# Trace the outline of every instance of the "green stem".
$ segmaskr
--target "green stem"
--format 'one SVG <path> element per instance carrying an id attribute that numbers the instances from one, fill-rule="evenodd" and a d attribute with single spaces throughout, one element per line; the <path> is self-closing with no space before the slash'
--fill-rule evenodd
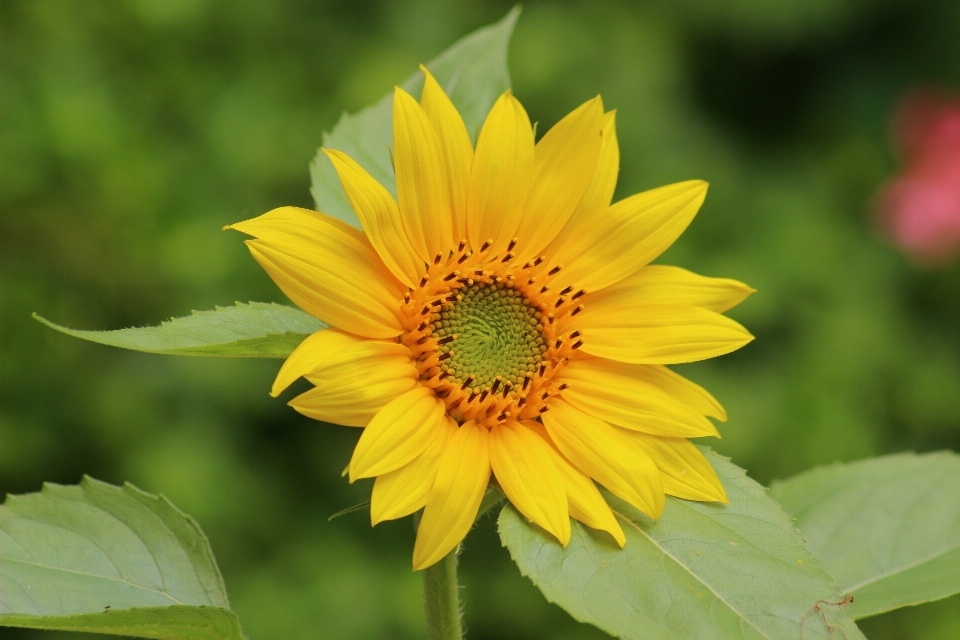
<path id="1" fill-rule="evenodd" d="M 428 640 L 462 640 L 461 614 L 459 596 L 459 587 L 457 579 L 458 549 L 454 549 L 451 553 L 435 564 L 422 571 Z"/>

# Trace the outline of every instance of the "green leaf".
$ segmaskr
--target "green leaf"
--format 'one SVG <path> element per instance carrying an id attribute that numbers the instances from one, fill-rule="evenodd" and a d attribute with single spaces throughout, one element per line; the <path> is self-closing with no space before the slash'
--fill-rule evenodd
<path id="1" fill-rule="evenodd" d="M 470 134 L 473 138 L 496 99 L 511 86 L 507 64 L 507 49 L 520 9 L 516 7 L 497 23 L 480 29 L 462 39 L 426 65 L 460 112 Z M 392 91 L 377 103 L 353 115 L 344 114 L 332 131 L 323 135 L 323 147 L 346 152 L 396 197 L 396 187 L 390 152 L 393 143 L 392 126 Z M 333 165 L 322 151 L 318 152 L 310 168 L 312 185 L 311 190 L 318 210 L 359 228 L 360 223 L 347 199 Z M 422 73 L 417 71 L 401 85 L 409 93 L 418 97 L 423 85 Z"/>
<path id="2" fill-rule="evenodd" d="M 507 499 L 501 488 L 490 485 L 487 489 L 483 497 L 474 522 L 478 521 L 489 512 L 497 507 Z"/>
<path id="3" fill-rule="evenodd" d="M 277 304 L 252 302 L 245 304 L 237 302 L 233 307 L 218 307 L 212 311 L 194 311 L 192 315 L 169 320 L 156 327 L 129 328 L 110 331 L 91 331 L 71 329 L 57 325 L 35 314 L 34 318 L 51 328 L 71 336 L 106 345 L 151 353 L 192 356 L 229 357 L 285 358 L 309 335 L 326 327 L 325 323 L 298 309 Z"/>
<path id="4" fill-rule="evenodd" d="M 845 609 L 843 595 L 815 558 L 803 546 L 803 540 L 786 515 L 744 471 L 716 454 L 708 456 L 727 490 L 730 505 L 691 502 L 668 497 L 661 519 L 654 521 L 617 498 L 605 493 L 625 532 L 628 544 L 621 551 L 609 535 L 572 521 L 573 533 L 566 550 L 553 538 L 518 514 L 513 507 L 504 508 L 500 520 L 500 536 L 523 574 L 530 578 L 550 601 L 560 605 L 574 617 L 622 638 L 674 640 L 765 639 L 855 639 L 863 637 Z"/>
<path id="5" fill-rule="evenodd" d="M 949 451 L 923 455 L 903 454 L 814 469 L 771 486 L 771 496 L 797 518 L 797 525 L 807 539 L 807 548 L 823 561 L 840 586 L 856 598 L 849 608 L 855 617 L 862 618 L 901 607 L 944 598 L 960 591 L 960 456 Z"/>
<path id="6" fill-rule="evenodd" d="M 244 637 L 236 616 L 230 609 L 223 581 L 207 540 L 197 523 L 164 498 L 148 494 L 128 484 L 120 488 L 86 477 L 78 487 L 46 484 L 40 493 L 9 497 L 0 508 L 0 626 L 92 632 L 169 640 L 240 640 Z"/>

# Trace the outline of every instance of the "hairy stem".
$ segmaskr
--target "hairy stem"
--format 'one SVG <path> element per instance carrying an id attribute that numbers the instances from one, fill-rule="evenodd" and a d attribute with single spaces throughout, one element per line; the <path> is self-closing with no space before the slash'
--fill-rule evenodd
<path id="1" fill-rule="evenodd" d="M 454 549 L 451 553 L 435 564 L 422 571 L 428 640 L 462 640 L 463 636 L 462 632 L 458 582 L 457 580 L 458 550 Z"/>

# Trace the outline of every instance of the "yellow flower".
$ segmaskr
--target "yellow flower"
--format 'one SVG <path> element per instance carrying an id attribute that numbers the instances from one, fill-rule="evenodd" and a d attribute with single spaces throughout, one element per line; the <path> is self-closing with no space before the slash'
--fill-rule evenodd
<path id="1" fill-rule="evenodd" d="M 682 182 L 638 194 L 611 205 L 619 167 L 614 112 L 605 113 L 599 96 L 571 112 L 536 143 L 526 111 L 508 90 L 491 109 L 474 148 L 460 115 L 427 69 L 420 103 L 397 87 L 392 108 L 397 200 L 348 155 L 327 150 L 365 233 L 321 213 L 286 206 L 229 227 L 254 237 L 246 242 L 254 257 L 295 304 L 333 326 L 309 336 L 286 360 L 272 388 L 275 397 L 301 375 L 316 386 L 289 403 L 311 419 L 364 428 L 349 465 L 350 481 L 375 476 L 370 509 L 373 524 L 423 510 L 413 556 L 414 570 L 430 566 L 456 547 L 470 529 L 491 476 L 519 511 L 567 545 L 571 518 L 608 533 L 623 547 L 625 536 L 594 481 L 655 519 L 662 513 L 665 493 L 689 500 L 726 501 L 724 489 L 705 457 L 686 438 L 719 435 L 707 416 L 725 421 L 725 411 L 708 392 L 663 366 L 727 354 L 753 339 L 739 324 L 721 315 L 754 291 L 737 281 L 703 277 L 673 266 L 647 266 L 684 231 L 706 196 L 707 185 L 700 181 Z"/>

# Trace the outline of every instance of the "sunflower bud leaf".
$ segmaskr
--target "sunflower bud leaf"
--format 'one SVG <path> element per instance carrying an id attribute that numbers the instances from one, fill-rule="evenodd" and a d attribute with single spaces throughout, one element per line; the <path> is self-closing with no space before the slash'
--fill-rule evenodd
<path id="1" fill-rule="evenodd" d="M 787 515 L 766 494 L 766 490 L 722 456 L 708 455 L 729 496 L 730 504 L 692 502 L 668 497 L 662 516 L 655 521 L 609 493 L 604 493 L 626 535 L 626 546 L 622 551 L 606 533 L 598 532 L 572 520 L 573 535 L 565 549 L 554 538 L 523 518 L 511 505 L 503 509 L 499 523 L 501 539 L 523 574 L 532 580 L 550 601 L 558 604 L 576 618 L 624 639 L 646 638 L 716 640 L 775 638 L 846 638 L 852 640 L 864 638 L 847 610 L 848 600 L 816 558 L 803 547 L 803 539 Z"/>
<path id="2" fill-rule="evenodd" d="M 210 311 L 194 311 L 192 315 L 166 321 L 157 326 L 129 328 L 109 331 L 74 330 L 58 325 L 35 314 L 35 319 L 51 328 L 71 336 L 105 345 L 158 354 L 219 357 L 285 358 L 309 335 L 328 326 L 321 321 L 298 309 L 273 303 L 238 303 L 234 306 L 216 308 Z"/>
<path id="3" fill-rule="evenodd" d="M 205 535 L 194 520 L 177 509 L 166 498 L 145 493 L 129 484 L 119 488 L 87 477 L 77 486 L 46 484 L 41 492 L 8 497 L 0 511 L 0 626 L 97 633 L 172 640 L 244 640 L 237 615 L 230 610 L 224 584 Z"/>
<path id="4" fill-rule="evenodd" d="M 773 485 L 769 493 L 797 518 L 796 525 L 807 539 L 806 547 L 823 561 L 842 589 L 854 597 L 849 609 L 854 618 L 862 618 L 898 608 L 941 599 L 960 592 L 960 456 L 950 451 L 920 455 L 906 453 L 813 469 Z"/>

